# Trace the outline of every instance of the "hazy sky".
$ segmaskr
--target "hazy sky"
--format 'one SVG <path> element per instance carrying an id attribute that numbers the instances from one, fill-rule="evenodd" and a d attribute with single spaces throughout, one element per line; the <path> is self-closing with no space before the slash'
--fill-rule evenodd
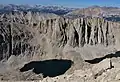
<path id="1" fill-rule="evenodd" d="M 105 6 L 113 6 L 120 7 L 120 0 L 0 0 L 0 4 L 28 4 L 33 5 L 37 4 L 44 5 L 57 5 L 71 7 L 85 7 L 94 5 Z"/>

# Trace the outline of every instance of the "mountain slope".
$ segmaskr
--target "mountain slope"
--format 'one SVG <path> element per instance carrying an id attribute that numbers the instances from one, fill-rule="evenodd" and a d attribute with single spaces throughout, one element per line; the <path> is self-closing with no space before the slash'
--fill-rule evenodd
<path id="1" fill-rule="evenodd" d="M 116 15 L 120 15 L 120 8 L 114 7 L 103 7 L 95 6 L 91 6 L 93 7 L 84 8 L 72 11 L 73 12 L 68 13 L 68 15 L 74 15 L 85 16 L 98 17 L 105 17 L 103 16 L 107 17 L 106 16 Z"/>
<path id="2" fill-rule="evenodd" d="M 12 11 L 12 12 L 0 14 L 0 80 L 8 81 L 11 80 L 17 80 L 21 81 L 26 80 L 30 81 L 31 80 L 40 80 L 44 82 L 55 81 L 59 82 L 60 81 L 69 81 L 73 82 L 73 81 L 77 80 L 85 82 L 97 82 L 104 82 L 117 80 L 119 82 L 120 60 L 120 24 L 119 22 L 116 22 L 108 21 L 102 18 L 96 17 L 82 17 L 71 19 L 68 18 L 63 16 L 59 16 L 52 13 L 43 13 L 30 11 L 26 12 L 22 11 L 16 12 L 17 11 Z M 65 60 L 69 61 L 65 64 L 64 62 L 57 64 L 58 59 L 59 60 Z M 47 75 L 52 74 L 56 73 L 55 78 L 51 78 L 47 77 Z M 67 66 L 65 65 L 68 65 L 69 69 L 63 68 Z M 57 76 L 62 74 L 65 74 L 61 76 Z M 44 74 L 43 74 L 41 70 L 43 70 Z M 60 71 L 56 70 L 59 69 Z M 46 76 L 44 76 L 45 73 Z"/>
<path id="3" fill-rule="evenodd" d="M 120 17 L 120 8 L 114 7 L 103 7 L 97 6 L 93 6 L 91 7 L 85 8 L 74 10 L 71 12 L 70 12 L 66 15 L 64 16 L 71 17 L 99 17 L 104 18 L 111 21 L 120 21 L 119 19 Z"/>

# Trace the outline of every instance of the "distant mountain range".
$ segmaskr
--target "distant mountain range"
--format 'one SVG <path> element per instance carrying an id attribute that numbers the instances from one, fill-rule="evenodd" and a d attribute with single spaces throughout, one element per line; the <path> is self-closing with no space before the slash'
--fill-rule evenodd
<path id="1" fill-rule="evenodd" d="M 107 16 L 107 17 L 112 15 L 116 15 L 120 16 L 120 8 L 116 7 L 103 7 L 97 6 L 93 6 L 91 7 L 85 8 L 74 10 L 71 12 L 67 14 L 69 15 L 73 15 L 86 16 L 98 17 L 102 17 Z"/>
<path id="2" fill-rule="evenodd" d="M 27 5 L 13 5 L 15 4 L 4 5 L 0 4 L 0 13 L 8 13 L 12 11 L 15 12 L 23 11 L 25 12 L 29 11 L 33 12 L 48 13 L 52 13 L 58 15 L 60 15 L 71 18 L 86 17 L 97 17 L 104 18 L 110 21 L 120 21 L 120 8 L 116 7 L 107 7 L 93 6 L 86 8 L 69 8 L 61 6 L 47 6 L 37 5 L 33 6 Z"/>
<path id="3" fill-rule="evenodd" d="M 74 8 L 69 8 L 61 6 L 47 6 L 37 5 L 33 6 L 25 5 L 13 5 L 15 4 L 3 5 L 1 3 L 0 8 L 0 13 L 8 12 L 13 11 L 30 11 L 35 12 L 48 13 L 53 13 L 59 15 L 68 14 L 66 13 L 70 12 L 74 10 Z"/>
<path id="4" fill-rule="evenodd" d="M 74 10 L 73 11 L 68 13 L 68 14 L 65 15 L 68 17 L 99 17 L 104 18 L 111 21 L 120 21 L 120 8 L 116 7 L 106 7 L 94 6 L 90 6 L 92 7 L 78 9 Z"/>

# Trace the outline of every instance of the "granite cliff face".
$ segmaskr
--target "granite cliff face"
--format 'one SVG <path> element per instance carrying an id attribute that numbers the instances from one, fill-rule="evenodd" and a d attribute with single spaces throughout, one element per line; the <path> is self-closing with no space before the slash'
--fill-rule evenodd
<path id="1" fill-rule="evenodd" d="M 119 31 L 119 25 L 118 23 L 110 22 L 100 18 L 85 18 L 69 19 L 61 17 L 57 17 L 49 18 L 41 19 L 40 17 L 42 16 L 37 13 L 33 13 L 27 12 L 29 13 L 25 13 L 15 14 L 17 13 L 7 15 L 3 15 L 1 16 L 0 29 L 1 29 L 0 34 L 1 42 L 0 40 L 1 46 L 1 59 L 8 58 L 12 55 L 19 55 L 25 53 L 27 50 L 27 53 L 35 52 L 40 51 L 41 48 L 47 52 L 49 53 L 49 50 L 54 51 L 51 49 L 58 48 L 64 48 L 65 46 L 69 46 L 74 48 L 76 47 L 80 48 L 85 46 L 86 45 L 92 45 L 90 46 L 98 45 L 102 45 L 106 47 L 108 46 L 112 46 L 119 45 L 118 36 L 116 36 L 120 34 L 116 33 Z M 45 49 L 50 48 L 47 50 Z"/>
<path id="2" fill-rule="evenodd" d="M 18 13 L 12 12 L 12 13 L 0 15 L 0 58 L 1 62 L 8 62 L 3 66 L 7 66 L 4 68 L 5 67 L 0 68 L 6 70 L 5 73 L 9 72 L 10 74 L 11 70 L 10 69 L 15 69 L 15 71 L 19 69 L 27 62 L 39 60 L 52 59 L 66 59 L 71 60 L 75 63 L 74 64 L 67 73 L 72 73 L 76 70 L 83 69 L 88 69 L 96 62 L 98 63 L 107 58 L 111 58 L 114 56 L 109 56 L 108 54 L 115 52 L 119 50 L 120 42 L 120 36 L 119 38 L 120 30 L 120 25 L 119 23 L 107 21 L 101 18 L 92 18 L 94 17 L 84 18 L 70 19 L 52 14 L 45 14 L 26 12 L 22 12 Z M 3 78 L 1 79 L 6 79 L 7 77 L 7 80 L 12 79 L 10 77 L 8 78 L 6 74 L 5 77 L 3 73 Z M 99 76 L 99 71 L 95 70 L 98 71 L 94 73 L 94 76 Z M 12 75 L 15 76 L 20 74 L 16 72 Z M 107 68 L 103 66 L 104 70 L 109 69 L 109 67 L 107 67 Z M 107 64 L 109 64 L 110 63 L 108 60 Z M 8 71 L 7 67 L 10 68 Z M 20 73 L 21 77 L 23 74 Z M 21 79 L 23 80 L 22 76 Z M 95 68 L 90 68 L 93 69 Z M 29 76 L 24 76 L 27 77 Z M 12 78 L 15 79 L 17 78 Z"/>

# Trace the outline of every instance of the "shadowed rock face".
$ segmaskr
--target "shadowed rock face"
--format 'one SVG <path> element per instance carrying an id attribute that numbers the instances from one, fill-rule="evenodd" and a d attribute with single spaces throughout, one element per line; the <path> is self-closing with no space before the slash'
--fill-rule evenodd
<path id="1" fill-rule="evenodd" d="M 29 63 L 24 65 L 24 67 L 19 70 L 22 72 L 23 72 L 33 69 L 33 72 L 37 74 L 38 74 L 42 73 L 44 77 L 49 76 L 49 77 L 53 77 L 64 74 L 68 69 L 72 66 L 73 62 L 69 60 L 58 60 L 54 59 L 52 60 L 38 61 L 33 61 Z"/>

